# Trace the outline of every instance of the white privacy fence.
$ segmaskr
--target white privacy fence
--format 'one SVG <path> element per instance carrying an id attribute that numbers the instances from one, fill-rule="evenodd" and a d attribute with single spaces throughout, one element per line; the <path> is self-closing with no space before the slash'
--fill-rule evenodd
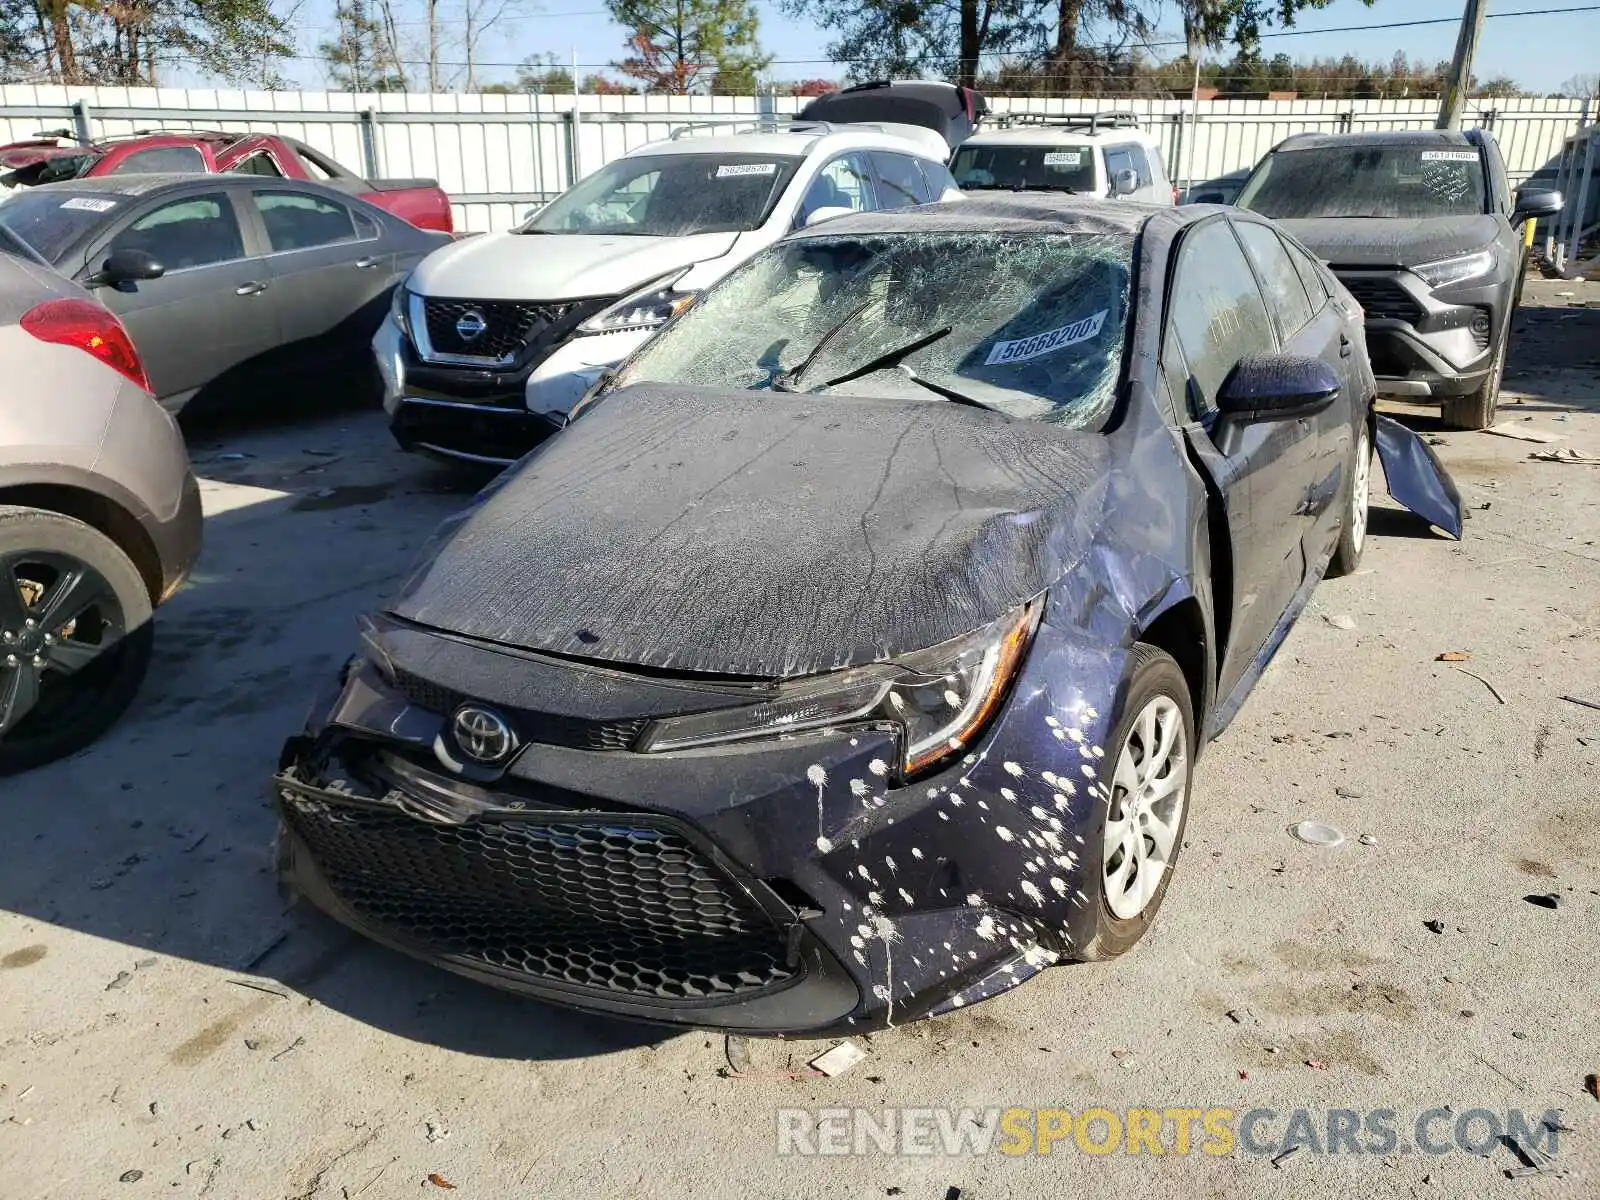
<path id="1" fill-rule="evenodd" d="M 435 177 L 453 199 L 458 229 L 502 230 L 591 171 L 640 144 L 670 136 L 676 128 L 734 122 L 727 130 L 790 118 L 805 102 L 793 97 L 719 97 L 349 93 L 12 85 L 0 87 L 0 139 L 13 142 L 44 130 L 72 130 L 79 138 L 98 138 L 157 128 L 274 132 L 300 139 L 370 177 Z M 1194 122 L 1188 100 L 1032 99 L 989 98 L 995 112 L 1133 111 L 1161 138 L 1168 167 L 1177 182 L 1198 181 L 1251 165 L 1276 142 L 1292 133 L 1432 127 L 1437 100 L 1204 101 Z M 1566 138 L 1590 120 L 1586 104 L 1577 100 L 1517 99 L 1471 101 L 1465 122 L 1493 130 L 1515 181 L 1519 181 L 1557 160 Z"/>

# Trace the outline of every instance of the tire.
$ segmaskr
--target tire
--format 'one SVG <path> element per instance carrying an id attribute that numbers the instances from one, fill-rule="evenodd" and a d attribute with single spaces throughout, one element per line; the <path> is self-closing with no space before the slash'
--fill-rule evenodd
<path id="1" fill-rule="evenodd" d="M 1082 961 L 1097 961 L 1119 956 L 1133 947 L 1149 928 L 1166 894 L 1183 841 L 1187 821 L 1195 751 L 1193 707 L 1186 678 L 1176 661 L 1166 652 L 1146 643 L 1136 643 L 1132 651 L 1122 707 L 1105 759 L 1113 773 L 1099 793 L 1097 828 L 1100 836 L 1085 856 L 1097 881 L 1096 936 L 1073 956 Z M 1181 783 L 1155 806 L 1152 818 L 1166 812 L 1165 827 L 1171 832 L 1170 845 L 1153 876 L 1145 876 L 1149 890 L 1132 909 L 1130 897 L 1106 877 L 1121 875 L 1129 886 L 1157 860 L 1149 855 L 1157 848 L 1156 838 L 1142 832 L 1137 835 L 1144 859 L 1136 852 L 1133 866 L 1124 871 L 1128 851 L 1106 848 L 1113 821 L 1126 812 L 1127 790 L 1119 782 L 1126 754 L 1137 771 L 1145 727 L 1144 714 L 1154 706 L 1165 707 L 1167 721 L 1176 721 L 1183 734 L 1176 756 L 1167 760 L 1183 773 Z M 1158 745 L 1162 716 L 1157 714 Z M 1171 780 L 1171 773 L 1162 773 L 1160 779 Z"/>
<path id="2" fill-rule="evenodd" d="M 44 510 L 0 505 L 0 586 L 13 591 L 27 604 L 17 579 L 48 583 L 53 570 L 82 568 L 100 597 L 59 629 L 73 629 L 73 635 L 55 640 L 39 653 L 63 655 L 75 649 L 79 662 L 69 675 L 55 665 L 33 674 L 39 682 L 37 706 L 0 732 L 0 777 L 27 770 L 69 755 L 91 744 L 123 714 L 135 696 L 148 669 L 153 643 L 152 604 L 145 582 L 129 557 L 112 540 L 80 521 Z M 17 631 L 4 629 L 0 618 L 0 706 L 7 707 L 19 668 L 8 665 L 19 656 L 6 653 L 9 647 L 23 647 Z M 33 598 L 47 599 L 48 591 Z"/>
<path id="3" fill-rule="evenodd" d="M 1368 518 L 1372 453 L 1371 432 L 1367 422 L 1364 418 L 1360 425 L 1344 500 L 1345 510 L 1342 515 L 1338 542 L 1326 572 L 1327 577 L 1337 577 L 1351 574 L 1358 567 L 1364 547 Z"/>
<path id="4" fill-rule="evenodd" d="M 1504 328 L 1492 367 L 1483 384 L 1477 391 L 1465 396 L 1445 397 L 1442 402 L 1442 419 L 1445 426 L 1455 429 L 1474 431 L 1484 429 L 1494 424 L 1510 337 L 1510 324 L 1509 319 Z"/>

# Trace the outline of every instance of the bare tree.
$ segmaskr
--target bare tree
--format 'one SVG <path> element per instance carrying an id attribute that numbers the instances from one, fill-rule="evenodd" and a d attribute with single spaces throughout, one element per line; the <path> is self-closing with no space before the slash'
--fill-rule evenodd
<path id="1" fill-rule="evenodd" d="M 1581 73 L 1573 76 L 1564 82 L 1559 89 L 1561 95 L 1572 98 L 1592 98 L 1600 94 L 1600 73 Z"/>
<path id="2" fill-rule="evenodd" d="M 465 63 L 463 89 L 468 92 L 478 91 L 476 71 L 480 42 L 500 21 L 520 9 L 522 0 L 463 0 L 463 18 L 462 39 Z M 427 0 L 431 7 L 435 0 Z"/>

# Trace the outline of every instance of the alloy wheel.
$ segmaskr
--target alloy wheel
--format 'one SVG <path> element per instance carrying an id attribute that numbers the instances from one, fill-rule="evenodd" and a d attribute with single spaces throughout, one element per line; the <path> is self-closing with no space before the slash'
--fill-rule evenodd
<path id="1" fill-rule="evenodd" d="M 6 737 L 31 716 L 42 720 L 68 701 L 73 688 L 68 681 L 104 655 L 126 632 L 122 609 L 109 582 L 98 571 L 69 555 L 45 551 L 23 550 L 0 556 L 0 737 Z"/>
<path id="2" fill-rule="evenodd" d="M 1190 765 L 1183 712 L 1172 698 L 1160 694 L 1147 703 L 1130 726 L 1118 754 L 1112 781 L 1103 841 L 1103 889 L 1106 905 L 1117 919 L 1137 918 L 1158 894 L 1165 875 L 1179 848 L 1176 843 L 1186 799 Z"/>
<path id="3" fill-rule="evenodd" d="M 1362 549 L 1367 528 L 1370 499 L 1371 467 L 1371 451 L 1370 436 L 1364 422 L 1358 434 L 1355 461 L 1352 474 L 1351 507 L 1349 515 L 1352 548 L 1358 553 Z"/>

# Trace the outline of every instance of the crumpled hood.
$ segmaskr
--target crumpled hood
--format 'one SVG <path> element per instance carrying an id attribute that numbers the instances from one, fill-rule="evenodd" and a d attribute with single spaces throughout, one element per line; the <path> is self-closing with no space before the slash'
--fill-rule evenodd
<path id="1" fill-rule="evenodd" d="M 931 646 L 985 625 L 1048 586 L 1080 560 L 1103 522 L 1108 456 L 1105 438 L 940 402 L 715 391 L 648 384 L 613 393 L 509 473 L 424 560 L 391 610 L 403 619 L 477 638 L 565 655 L 669 670 L 780 678 L 877 661 Z"/>
<path id="2" fill-rule="evenodd" d="M 1498 231 L 1497 219 L 1489 214 L 1421 219 L 1355 218 L 1283 219 L 1276 222 L 1320 258 L 1335 267 L 1410 267 L 1481 249 L 1495 239 Z"/>
<path id="3" fill-rule="evenodd" d="M 466 299 L 554 301 L 622 294 L 672 271 L 728 253 L 737 238 L 737 233 L 715 233 L 678 237 L 652 237 L 573 234 L 502 234 L 484 235 L 456 242 L 435 251 L 416 268 L 407 286 L 423 295 Z"/>

